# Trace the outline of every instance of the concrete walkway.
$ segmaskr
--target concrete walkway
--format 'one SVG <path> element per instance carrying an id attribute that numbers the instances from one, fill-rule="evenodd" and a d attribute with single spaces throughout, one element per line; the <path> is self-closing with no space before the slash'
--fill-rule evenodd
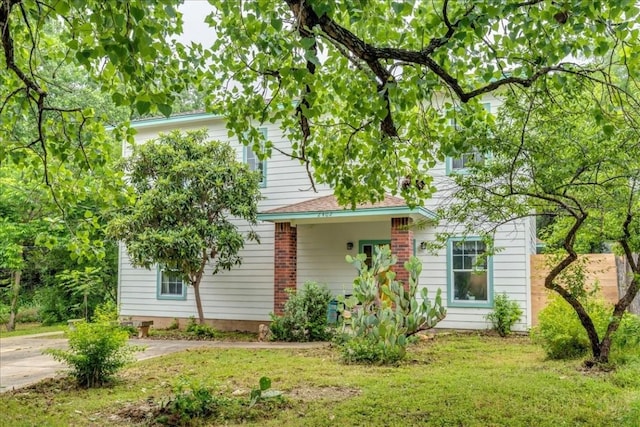
<path id="1" fill-rule="evenodd" d="M 49 355 L 43 355 L 42 351 L 48 348 L 67 349 L 67 340 L 63 336 L 62 331 L 42 334 L 5 338 L 0 338 L 0 393 L 29 385 L 54 376 L 67 370 L 66 366 L 56 361 Z M 328 345 L 324 343 L 233 342 L 174 340 L 131 339 L 131 344 L 145 346 L 146 350 L 135 354 L 137 360 L 143 360 L 189 349 L 198 348 L 235 348 L 258 349 L 291 349 L 318 348 Z"/>

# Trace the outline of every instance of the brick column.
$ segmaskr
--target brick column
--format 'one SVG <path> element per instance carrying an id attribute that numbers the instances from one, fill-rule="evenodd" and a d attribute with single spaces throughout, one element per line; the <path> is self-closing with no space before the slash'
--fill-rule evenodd
<path id="1" fill-rule="evenodd" d="M 288 300 L 288 295 L 284 289 L 291 288 L 295 289 L 297 285 L 297 229 L 287 222 L 285 223 L 275 223 L 274 260 L 274 313 L 280 316 L 283 312 L 284 303 Z"/>
<path id="2" fill-rule="evenodd" d="M 398 261 L 394 270 L 396 273 L 396 280 L 400 281 L 408 288 L 409 273 L 404 268 L 404 264 L 413 254 L 413 231 L 411 227 L 412 223 L 412 219 L 408 217 L 403 217 L 399 218 L 391 218 L 391 251 L 396 256 Z"/>

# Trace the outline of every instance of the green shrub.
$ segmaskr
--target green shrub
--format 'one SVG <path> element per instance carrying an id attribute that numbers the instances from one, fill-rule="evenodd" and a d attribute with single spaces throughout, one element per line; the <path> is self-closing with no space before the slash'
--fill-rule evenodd
<path id="1" fill-rule="evenodd" d="M 16 323 L 33 323 L 40 322 L 39 308 L 33 305 L 29 306 L 21 307 L 16 315 Z"/>
<path id="2" fill-rule="evenodd" d="M 180 327 L 179 320 L 178 318 L 174 318 L 172 322 L 167 328 L 167 330 L 179 330 Z"/>
<path id="3" fill-rule="evenodd" d="M 515 301 L 510 300 L 506 293 L 495 295 L 494 304 L 494 310 L 485 317 L 492 323 L 493 329 L 497 331 L 500 336 L 504 337 L 510 334 L 514 324 L 519 321 L 523 313 L 523 312 L 518 303 Z"/>
<path id="4" fill-rule="evenodd" d="M 200 324 L 196 322 L 195 318 L 191 317 L 185 331 L 195 337 L 200 338 L 216 338 L 218 335 L 217 331 L 210 326 L 205 324 Z"/>
<path id="5" fill-rule="evenodd" d="M 163 424 L 174 426 L 183 425 L 189 425 L 194 419 L 215 417 L 225 410 L 229 410 L 235 403 L 233 399 L 216 395 L 212 389 L 197 383 L 189 383 L 182 379 L 173 389 L 173 395 L 162 404 L 158 412 L 156 422 Z"/>
<path id="6" fill-rule="evenodd" d="M 96 323 L 106 323 L 118 321 L 118 313 L 117 304 L 112 300 L 108 300 L 96 306 L 93 315 L 93 321 Z"/>
<path id="7" fill-rule="evenodd" d="M 0 325 L 6 324 L 9 320 L 10 314 L 10 308 L 8 305 L 2 304 L 0 301 Z"/>
<path id="8" fill-rule="evenodd" d="M 346 363 L 365 363 L 392 364 L 404 358 L 409 338 L 418 332 L 432 328 L 445 317 L 446 311 L 442 304 L 441 292 L 438 288 L 433 304 L 427 297 L 427 288 L 422 288 L 418 301 L 418 281 L 422 268 L 420 261 L 415 257 L 411 257 L 403 266 L 410 273 L 408 286 L 396 280 L 392 268 L 398 260 L 391 253 L 389 246 L 375 247 L 370 268 L 366 263 L 366 254 L 360 254 L 355 257 L 347 256 L 347 261 L 355 265 L 359 273 L 354 281 L 352 297 L 340 300 L 345 308 L 342 312 L 343 326 L 341 339 L 346 339 L 342 347 L 342 356 Z"/>
<path id="9" fill-rule="evenodd" d="M 299 293 L 289 289 L 289 298 L 285 304 L 283 316 L 271 315 L 271 321 L 270 329 L 272 339 L 278 341 L 300 342 L 315 341 L 323 341 L 331 339 L 332 332 L 327 323 L 327 311 L 329 303 L 333 297 L 330 291 L 323 285 L 313 282 L 306 282 Z"/>
<path id="10" fill-rule="evenodd" d="M 591 345 L 586 332 L 573 308 L 564 299 L 554 294 L 550 299 L 549 303 L 539 314 L 539 324 L 531 330 L 531 335 L 534 340 L 542 345 L 549 359 L 570 359 L 584 357 L 591 351 Z M 640 317 L 625 312 L 618 329 L 612 338 L 611 356 L 610 358 L 613 363 L 623 363 L 640 357 Z M 602 338 L 610 321 L 612 308 L 602 301 L 587 295 L 581 299 L 598 332 L 599 337 Z"/>
<path id="11" fill-rule="evenodd" d="M 540 311 L 538 318 L 539 324 L 531 330 L 531 335 L 533 340 L 541 344 L 544 349 L 547 356 L 551 359 L 571 359 L 583 357 L 590 351 L 590 344 L 586 332 L 581 324 L 577 315 L 574 310 L 565 300 L 558 296 L 553 295 L 544 309 Z"/>
<path id="12" fill-rule="evenodd" d="M 392 365 L 398 363 L 404 358 L 405 354 L 404 345 L 393 345 L 368 337 L 355 336 L 344 343 L 340 348 L 342 360 L 348 364 L 363 364 Z"/>
<path id="13" fill-rule="evenodd" d="M 248 421 L 253 421 L 258 418 L 265 418 L 279 410 L 284 402 L 281 391 L 271 390 L 271 380 L 267 377 L 261 377 L 257 388 L 252 390 L 248 401 L 242 399 L 223 396 L 218 393 L 214 389 L 195 382 L 189 382 L 183 379 L 174 387 L 172 396 L 162 403 L 156 414 L 156 423 L 174 426 L 200 425 L 209 422 L 224 424 L 231 422 L 236 423 Z"/>
<path id="14" fill-rule="evenodd" d="M 612 344 L 611 359 L 616 363 L 622 364 L 633 363 L 640 366 L 640 316 L 634 315 L 629 313 L 625 313 L 618 329 L 614 335 Z"/>
<path id="15" fill-rule="evenodd" d="M 114 325 L 81 322 L 75 325 L 75 330 L 68 332 L 69 342 L 69 350 L 47 349 L 45 353 L 50 354 L 57 360 L 65 363 L 72 369 L 71 373 L 81 387 L 94 387 L 103 385 L 111 381 L 115 373 L 127 363 L 133 359 L 132 353 L 141 349 L 138 347 L 127 346 L 128 333 Z"/>
<path id="16" fill-rule="evenodd" d="M 54 286 L 47 286 L 37 291 L 35 299 L 40 308 L 40 314 L 42 325 L 50 325 L 62 322 L 74 317 L 73 313 L 69 313 L 68 300 L 64 293 Z"/>

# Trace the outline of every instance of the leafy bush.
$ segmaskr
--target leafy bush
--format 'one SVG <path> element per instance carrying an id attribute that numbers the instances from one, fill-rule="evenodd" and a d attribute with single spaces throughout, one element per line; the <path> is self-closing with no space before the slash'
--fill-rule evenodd
<path id="1" fill-rule="evenodd" d="M 87 323 L 82 322 L 75 325 L 75 330 L 68 332 L 69 342 L 69 350 L 47 349 L 45 353 L 50 354 L 57 360 L 65 363 L 72 368 L 72 374 L 81 387 L 94 387 L 103 385 L 111 381 L 115 373 L 127 363 L 132 360 L 132 353 L 141 349 L 138 347 L 127 346 L 128 333 L 116 326 L 107 324 Z"/>
<path id="2" fill-rule="evenodd" d="M 589 339 L 574 310 L 565 300 L 553 294 L 549 303 L 539 314 L 539 323 L 531 332 L 532 338 L 543 346 L 545 352 L 550 359 L 568 359 L 584 357 L 589 353 L 591 347 Z M 613 363 L 624 363 L 639 357 L 640 353 L 640 317 L 625 312 L 618 329 L 612 338 L 611 359 Z M 612 310 L 610 306 L 602 301 L 594 299 L 592 295 L 585 295 L 581 300 L 598 331 L 599 337 L 603 336 L 609 323 Z"/>
<path id="3" fill-rule="evenodd" d="M 363 337 L 357 336 L 350 339 L 343 344 L 341 348 L 341 352 L 342 360 L 348 364 L 372 364 L 391 365 L 399 362 L 404 358 L 405 354 L 404 345 L 389 345 L 389 343 L 380 341 L 369 337 Z"/>
<path id="4" fill-rule="evenodd" d="M 191 317 L 185 331 L 190 334 L 198 338 L 216 338 L 218 332 L 210 326 L 205 324 L 200 324 L 196 322 L 195 318 Z"/>
<path id="5" fill-rule="evenodd" d="M 157 412 L 156 423 L 174 426 L 193 425 L 197 420 L 204 421 L 218 421 L 225 424 L 229 421 L 238 422 L 253 420 L 269 415 L 277 411 L 283 402 L 281 391 L 271 390 L 271 380 L 267 377 L 262 377 L 259 382 L 259 386 L 251 391 L 249 401 L 226 397 L 216 393 L 214 389 L 195 382 L 188 382 L 184 380 L 180 380 L 173 390 L 173 395 L 162 404 Z M 256 406 L 263 406 L 264 414 Z"/>
<path id="6" fill-rule="evenodd" d="M 96 306 L 93 315 L 93 321 L 96 323 L 104 323 L 113 322 L 118 320 L 118 313 L 117 304 L 112 300 L 108 300 Z"/>
<path id="7" fill-rule="evenodd" d="M 510 334 L 514 324 L 519 321 L 523 313 L 523 312 L 518 303 L 515 301 L 510 300 L 506 293 L 501 294 L 496 294 L 494 301 L 494 310 L 485 317 L 492 323 L 493 329 L 497 331 L 500 336 L 504 337 Z"/>
<path id="8" fill-rule="evenodd" d="M 0 325 L 3 324 L 7 323 L 9 321 L 10 311 L 10 307 L 7 305 L 0 303 Z"/>
<path id="9" fill-rule="evenodd" d="M 542 345 L 547 356 L 551 359 L 570 359 L 582 357 L 586 355 L 590 349 L 590 344 L 586 332 L 581 324 L 577 315 L 572 307 L 565 301 L 561 297 L 553 295 L 544 309 L 540 311 L 538 316 L 539 324 L 531 330 L 531 335 L 534 340 Z"/>
<path id="10" fill-rule="evenodd" d="M 298 294 L 293 290 L 289 291 L 290 295 L 284 307 L 284 312 L 282 316 L 271 315 L 272 322 L 270 328 L 273 340 L 294 342 L 323 341 L 331 338 L 332 332 L 327 323 L 327 308 L 333 297 L 330 291 L 323 285 L 313 282 L 306 282 Z"/>
<path id="11" fill-rule="evenodd" d="M 54 286 L 50 286 L 39 289 L 36 295 L 35 299 L 40 308 L 40 314 L 42 325 L 50 325 L 59 323 L 75 316 L 70 311 L 68 305 L 68 299 L 64 292 Z"/>
<path id="12" fill-rule="evenodd" d="M 616 363 L 624 364 L 632 362 L 640 366 L 640 316 L 634 315 L 629 313 L 625 313 L 618 329 L 613 338 L 611 355 L 611 359 Z"/>
<path id="13" fill-rule="evenodd" d="M 181 380 L 174 388 L 172 397 L 162 404 L 155 422 L 172 426 L 183 425 L 189 425 L 193 419 L 200 418 L 207 418 L 216 416 L 225 409 L 229 409 L 234 403 L 233 399 L 216 395 L 211 388 L 195 383 L 191 383 Z"/>
<path id="14" fill-rule="evenodd" d="M 391 270 L 398 260 L 392 255 L 388 246 L 375 247 L 370 268 L 365 262 L 367 258 L 365 254 L 360 254 L 355 257 L 347 256 L 347 261 L 355 265 L 360 274 L 354 281 L 353 296 L 342 300 L 343 332 L 351 335 L 342 346 L 342 357 L 346 363 L 368 363 L 391 364 L 396 363 L 404 357 L 409 337 L 420 331 L 432 328 L 445 317 L 446 311 L 442 304 L 441 293 L 438 289 L 433 305 L 427 296 L 427 288 L 422 288 L 420 302 L 416 297 L 418 286 L 418 278 L 423 267 L 417 257 L 412 257 L 403 266 L 409 273 L 408 288 L 395 279 L 395 273 Z"/>
<path id="15" fill-rule="evenodd" d="M 32 305 L 31 306 L 21 307 L 16 315 L 16 323 L 31 323 L 40 322 L 39 307 Z"/>

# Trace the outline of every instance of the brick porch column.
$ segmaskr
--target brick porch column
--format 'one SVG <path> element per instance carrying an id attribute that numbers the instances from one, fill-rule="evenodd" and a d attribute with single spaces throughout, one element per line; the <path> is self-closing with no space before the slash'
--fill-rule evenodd
<path id="1" fill-rule="evenodd" d="M 287 222 L 283 223 L 275 223 L 274 258 L 274 313 L 280 316 L 283 312 L 284 303 L 288 300 L 288 295 L 284 289 L 291 288 L 295 289 L 297 285 L 297 229 Z"/>
<path id="2" fill-rule="evenodd" d="M 404 284 L 408 290 L 409 273 L 404 268 L 404 264 L 413 254 L 413 232 L 411 227 L 412 223 L 412 219 L 408 217 L 403 217 L 399 218 L 391 218 L 391 252 L 396 256 L 398 261 L 394 270 L 396 273 L 396 279 Z"/>

